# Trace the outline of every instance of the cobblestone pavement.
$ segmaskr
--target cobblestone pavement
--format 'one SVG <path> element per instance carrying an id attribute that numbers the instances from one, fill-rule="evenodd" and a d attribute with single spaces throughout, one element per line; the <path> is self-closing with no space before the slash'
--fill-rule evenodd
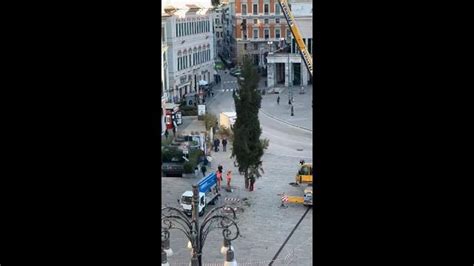
<path id="1" fill-rule="evenodd" d="M 262 106 L 260 111 L 264 114 L 274 119 L 276 119 L 291 125 L 311 131 L 312 131 L 312 103 L 313 89 L 311 85 L 305 86 L 305 94 L 299 94 L 300 88 L 302 87 L 293 87 L 293 96 L 294 116 L 291 116 L 291 111 L 290 106 L 288 103 L 288 89 L 286 88 L 279 94 L 267 94 L 262 96 Z M 259 88 L 265 88 L 264 81 L 260 80 Z M 277 105 L 277 97 L 280 96 L 280 103 Z"/>
<path id="2" fill-rule="evenodd" d="M 280 208 L 282 192 L 287 195 L 302 196 L 304 187 L 295 187 L 288 184 L 293 181 L 298 168 L 298 162 L 302 157 L 308 162 L 312 162 L 312 151 L 311 132 L 303 129 L 294 127 L 284 122 L 283 112 L 272 111 L 273 115 L 279 115 L 279 120 L 266 116 L 261 112 L 259 116 L 263 132 L 261 136 L 270 139 L 270 146 L 262 158 L 265 172 L 255 183 L 255 191 L 251 192 L 245 190 L 243 176 L 239 175 L 238 170 L 233 164 L 233 159 L 230 159 L 232 143 L 228 144 L 227 152 L 213 152 L 213 160 L 209 171 L 215 171 L 218 164 L 222 164 L 225 170 L 233 170 L 232 188 L 233 192 L 222 191 L 222 196 L 215 206 L 229 205 L 237 208 L 237 221 L 241 234 L 239 238 L 232 242 L 235 249 L 235 256 L 239 265 L 268 265 L 285 241 L 306 210 L 305 206 L 298 204 L 289 204 L 287 208 Z M 312 265 L 312 208 L 308 213 L 284 247 L 273 265 Z M 167 206 L 179 207 L 177 200 L 185 190 L 191 190 L 191 185 L 199 180 L 202 176 L 185 178 L 162 178 L 162 207 Z M 222 245 L 222 232 L 216 230 L 208 234 L 203 251 L 203 264 L 208 265 L 222 265 L 224 260 L 223 255 L 219 252 Z M 188 265 L 191 257 L 191 251 L 186 248 L 187 244 L 184 234 L 178 231 L 172 231 L 170 244 L 174 254 L 169 260 L 170 265 Z M 232 92 L 218 91 L 208 104 L 208 111 L 216 114 L 233 108 Z M 276 95 L 263 95 L 262 109 L 271 110 L 273 102 L 276 106 Z M 231 81 L 233 77 L 224 74 L 222 80 Z M 198 125 L 193 122 L 186 121 L 188 125 Z M 230 199 L 239 199 L 240 201 L 225 200 Z M 284 103 L 282 95 L 280 105 Z"/>

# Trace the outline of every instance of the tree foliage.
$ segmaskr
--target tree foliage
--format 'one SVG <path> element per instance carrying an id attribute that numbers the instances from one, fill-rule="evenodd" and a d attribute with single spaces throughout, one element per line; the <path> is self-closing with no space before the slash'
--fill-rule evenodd
<path id="1" fill-rule="evenodd" d="M 262 132 L 258 118 L 258 114 L 261 104 L 261 96 L 258 90 L 259 76 L 257 70 L 248 58 L 244 58 L 242 72 L 243 80 L 239 80 L 239 85 L 240 89 L 238 94 L 234 95 L 234 99 L 237 117 L 236 121 L 233 127 L 233 131 L 234 135 L 232 151 L 232 158 L 236 158 L 239 170 L 245 174 L 245 185 L 248 189 L 248 178 L 260 177 L 263 170 L 261 158 L 264 154 L 264 150 L 268 147 L 268 140 L 261 140 L 260 137 Z"/>

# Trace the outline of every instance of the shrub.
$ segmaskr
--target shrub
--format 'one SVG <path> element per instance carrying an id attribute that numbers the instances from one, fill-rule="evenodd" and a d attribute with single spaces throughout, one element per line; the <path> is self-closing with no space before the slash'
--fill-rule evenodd
<path id="1" fill-rule="evenodd" d="M 215 127 L 218 120 L 216 116 L 212 114 L 208 113 L 204 116 L 204 119 L 206 130 L 208 130 L 212 127 Z"/>
<path id="2" fill-rule="evenodd" d="M 189 173 L 193 173 L 194 171 L 194 166 L 192 162 L 190 161 L 183 163 L 183 172 L 189 174 Z"/>
<path id="3" fill-rule="evenodd" d="M 185 106 L 187 105 L 180 107 L 183 116 L 197 116 L 198 113 L 197 108 L 198 107 L 192 106 Z"/>
<path id="4" fill-rule="evenodd" d="M 179 159 L 179 161 L 182 161 L 183 152 L 175 147 L 167 146 L 169 147 L 165 147 L 162 151 L 162 162 L 171 162 L 173 158 Z"/>

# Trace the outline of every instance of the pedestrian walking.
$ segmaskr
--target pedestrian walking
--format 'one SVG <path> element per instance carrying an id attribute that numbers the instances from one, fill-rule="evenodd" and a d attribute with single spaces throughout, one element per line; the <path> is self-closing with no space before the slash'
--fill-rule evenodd
<path id="1" fill-rule="evenodd" d="M 288 104 L 291 105 L 292 103 L 291 104 L 291 99 L 289 99 Z"/>
<path id="2" fill-rule="evenodd" d="M 205 177 L 207 169 L 204 164 L 203 166 L 202 164 L 201 169 L 201 171 L 203 175 L 203 177 Z"/>
<path id="3" fill-rule="evenodd" d="M 218 170 L 222 175 L 223 171 L 223 166 L 219 164 L 218 166 Z"/>
<path id="4" fill-rule="evenodd" d="M 227 183 L 227 190 L 231 191 L 229 190 L 231 190 L 231 186 L 230 185 L 232 177 L 232 173 L 230 169 L 228 172 L 227 170 L 227 177 L 226 175 Z"/>
<path id="5" fill-rule="evenodd" d="M 220 141 L 217 137 L 214 141 L 215 151 L 216 152 L 218 152 L 219 151 Z"/>
<path id="6" fill-rule="evenodd" d="M 227 139 L 225 137 L 222 141 L 223 149 L 224 152 L 226 152 Z"/>
<path id="7" fill-rule="evenodd" d="M 168 138 L 169 134 L 168 130 L 166 129 L 164 134 L 166 139 Z"/>
<path id="8" fill-rule="evenodd" d="M 294 116 L 294 108 L 292 104 L 291 109 L 291 116 Z"/>
<path id="9" fill-rule="evenodd" d="M 277 104 L 279 105 L 280 100 L 280 96 L 278 96 L 277 99 Z"/>

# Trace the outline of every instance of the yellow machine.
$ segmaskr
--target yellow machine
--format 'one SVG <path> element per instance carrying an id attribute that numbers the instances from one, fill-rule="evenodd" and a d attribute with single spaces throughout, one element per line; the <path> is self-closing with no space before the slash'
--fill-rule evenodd
<path id="1" fill-rule="evenodd" d="M 313 179 L 313 171 L 312 164 L 310 163 L 305 163 L 303 164 L 302 164 L 295 178 L 296 183 L 300 185 L 303 184 L 307 184 L 307 186 L 304 190 L 304 195 L 303 197 L 293 196 L 286 196 L 288 197 L 288 201 L 286 202 L 293 203 L 301 203 L 307 206 L 312 206 L 313 204 L 313 191 L 312 187 Z"/>

